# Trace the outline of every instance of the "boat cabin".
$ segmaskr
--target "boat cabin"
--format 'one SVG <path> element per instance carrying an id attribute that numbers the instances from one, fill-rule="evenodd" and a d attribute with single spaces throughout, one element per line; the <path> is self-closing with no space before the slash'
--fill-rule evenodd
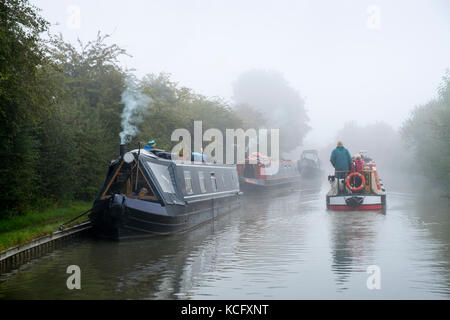
<path id="1" fill-rule="evenodd" d="M 129 198 L 165 204 L 174 204 L 183 205 L 188 203 L 210 199 L 211 197 L 218 198 L 233 194 L 239 193 L 239 182 L 236 167 L 232 165 L 227 165 L 207 163 L 179 162 L 169 160 L 166 156 L 160 157 L 144 149 L 136 149 L 113 161 L 110 166 L 105 184 L 100 193 L 98 200 L 105 200 L 117 194 L 121 194 Z M 163 153 L 158 149 L 159 154 Z"/>

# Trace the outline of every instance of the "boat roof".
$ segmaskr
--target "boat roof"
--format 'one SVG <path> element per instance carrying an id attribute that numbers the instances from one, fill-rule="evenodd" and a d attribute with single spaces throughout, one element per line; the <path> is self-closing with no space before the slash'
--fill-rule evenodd
<path id="1" fill-rule="evenodd" d="M 136 149 L 129 151 L 130 152 L 134 154 L 135 154 L 139 153 L 139 150 L 140 150 L 140 154 L 143 154 L 150 157 L 157 158 L 159 158 L 156 155 L 150 152 L 145 149 L 141 148 L 142 149 Z"/>
<path id="2" fill-rule="evenodd" d="M 208 162 L 185 160 L 179 160 L 167 159 L 160 157 L 159 157 L 153 153 L 141 148 L 140 151 L 140 155 L 143 155 L 148 156 L 154 159 L 167 163 L 172 163 L 176 165 L 177 166 L 186 166 L 190 165 L 195 166 L 216 167 L 214 166 L 221 167 L 232 167 L 236 165 L 232 164 L 226 164 L 220 163 Z M 140 149 L 135 149 L 130 151 L 128 151 L 136 155 L 138 154 L 139 150 Z M 159 152 L 164 152 L 164 150 L 158 149 L 156 150 Z"/>
<path id="3" fill-rule="evenodd" d="M 303 150 L 302 154 L 303 153 L 313 153 L 317 154 L 319 152 L 317 150 L 313 149 L 306 149 L 308 150 Z"/>

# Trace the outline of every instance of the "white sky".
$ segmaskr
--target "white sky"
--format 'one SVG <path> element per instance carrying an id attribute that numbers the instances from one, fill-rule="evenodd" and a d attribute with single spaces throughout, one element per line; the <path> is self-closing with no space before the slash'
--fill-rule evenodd
<path id="1" fill-rule="evenodd" d="M 364 124 L 382 120 L 398 128 L 414 106 L 423 103 L 436 96 L 436 90 L 446 69 L 450 67 L 450 0 L 355 0 L 275 1 L 221 0 L 153 0 L 149 1 L 83 0 L 31 0 L 41 10 L 41 14 L 53 24 L 51 31 L 62 32 L 67 41 L 75 41 L 78 37 L 84 41 L 95 39 L 98 30 L 112 35 L 111 41 L 125 48 L 134 57 L 122 59 L 125 66 L 136 69 L 138 77 L 148 73 L 169 72 L 177 82 L 207 96 L 220 96 L 232 102 L 231 84 L 241 72 L 254 68 L 272 69 L 282 72 L 291 85 L 304 97 L 313 130 L 307 137 L 307 145 L 328 144 L 345 121 L 354 120 Z M 79 28 L 75 17 L 69 6 L 77 6 L 80 11 Z M 379 10 L 379 25 L 370 7 L 375 5 Z"/>

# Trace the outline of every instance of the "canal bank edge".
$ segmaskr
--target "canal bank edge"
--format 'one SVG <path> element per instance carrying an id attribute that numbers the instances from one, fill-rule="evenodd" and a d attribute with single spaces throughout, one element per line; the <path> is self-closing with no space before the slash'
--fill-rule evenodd
<path id="1" fill-rule="evenodd" d="M 78 237 L 87 232 L 91 227 L 91 223 L 87 221 L 66 229 L 56 231 L 51 234 L 37 238 L 27 243 L 10 248 L 0 252 L 0 274 L 19 267 L 23 264 L 54 250 L 55 248 L 59 247 L 68 241 Z"/>

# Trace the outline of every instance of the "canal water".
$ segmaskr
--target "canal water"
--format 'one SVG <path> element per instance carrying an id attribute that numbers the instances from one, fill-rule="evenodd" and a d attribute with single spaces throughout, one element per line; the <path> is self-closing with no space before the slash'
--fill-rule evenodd
<path id="1" fill-rule="evenodd" d="M 388 208 L 386 214 L 371 212 L 327 212 L 325 205 L 326 183 L 319 187 L 286 190 L 275 194 L 246 195 L 240 209 L 185 233 L 141 240 L 115 241 L 84 239 L 23 266 L 18 270 L 0 276 L 0 299 L 450 299 L 450 221 L 449 202 L 445 199 L 432 200 L 399 191 L 388 193 Z M 69 290 L 65 283 L 69 276 L 66 272 L 68 265 L 78 265 L 81 271 L 81 290 Z"/>

